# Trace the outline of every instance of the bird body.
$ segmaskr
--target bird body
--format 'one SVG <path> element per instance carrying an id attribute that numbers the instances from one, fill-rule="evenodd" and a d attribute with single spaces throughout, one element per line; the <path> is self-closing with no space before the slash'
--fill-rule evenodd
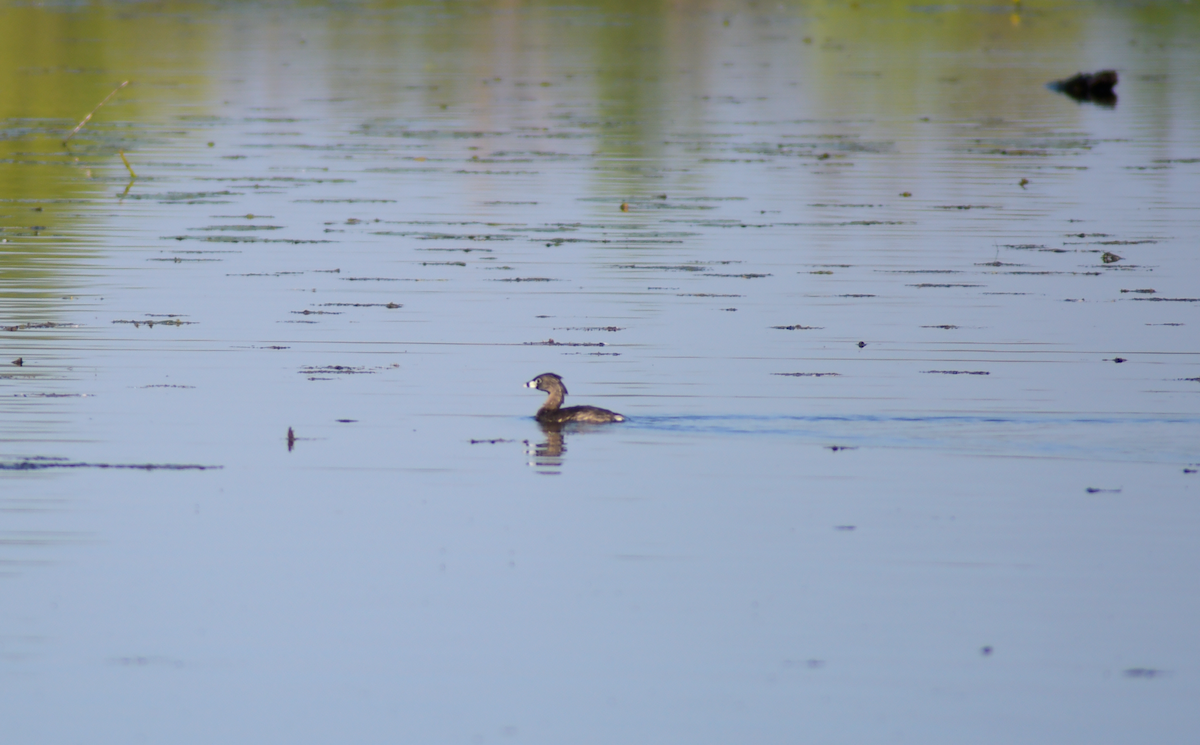
<path id="1" fill-rule="evenodd" d="M 549 395 L 534 417 L 543 424 L 564 424 L 572 422 L 587 423 L 609 423 L 626 421 L 623 415 L 598 407 L 585 405 L 562 408 L 562 404 L 567 394 L 567 390 L 560 376 L 554 373 L 543 373 L 527 383 L 525 387 L 544 391 Z"/>

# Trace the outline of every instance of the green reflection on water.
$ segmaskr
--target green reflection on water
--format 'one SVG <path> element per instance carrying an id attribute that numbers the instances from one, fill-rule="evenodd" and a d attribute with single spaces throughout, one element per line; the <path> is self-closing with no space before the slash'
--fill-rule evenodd
<path id="1" fill-rule="evenodd" d="M 732 124 L 755 98 L 794 97 L 796 119 L 876 118 L 894 123 L 890 136 L 901 139 L 923 118 L 976 121 L 1036 121 L 1043 110 L 1063 102 L 1029 92 L 1047 82 L 1048 69 L 1065 76 L 1094 64 L 1099 57 L 1088 45 L 1116 40 L 1139 49 L 1138 75 L 1194 76 L 1195 40 L 1200 37 L 1200 4 L 1151 3 L 977 2 L 942 4 L 904 2 L 642 2 L 615 0 L 510 2 L 82 3 L 0 5 L 0 229 L 0 297 L 57 296 L 68 288 L 62 278 L 91 258 L 94 207 L 118 198 L 130 180 L 117 151 L 127 152 L 135 169 L 148 148 L 202 144 L 224 117 L 246 113 L 221 98 L 248 81 L 269 100 L 241 100 L 288 113 L 303 100 L 348 99 L 344 120 L 319 123 L 344 135 L 378 116 L 412 128 L 490 131 L 501 109 L 526 107 L 521 124 L 588 140 L 599 176 L 591 188 L 602 194 L 622 194 L 668 166 L 665 143 L 675 133 L 711 129 L 715 119 Z M 95 104 L 126 78 L 134 84 L 116 95 L 65 148 L 61 139 Z M 1169 84 L 1157 88 L 1164 111 L 1172 106 Z"/>

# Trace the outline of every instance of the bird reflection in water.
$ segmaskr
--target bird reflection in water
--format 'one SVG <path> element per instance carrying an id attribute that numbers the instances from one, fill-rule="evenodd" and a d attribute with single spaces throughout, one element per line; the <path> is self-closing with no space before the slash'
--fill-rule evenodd
<path id="1" fill-rule="evenodd" d="M 561 472 L 563 455 L 566 451 L 563 424 L 538 422 L 546 441 L 535 444 L 525 441 L 530 448 L 526 450 L 526 454 L 534 459 L 528 464 L 537 469 L 539 473 L 552 474 L 557 474 Z"/>
<path id="2" fill-rule="evenodd" d="M 546 438 L 545 442 L 534 445 L 525 453 L 535 458 L 529 465 L 539 469 L 539 473 L 558 474 L 562 466 L 562 456 L 565 451 L 564 427 L 571 426 L 577 432 L 594 425 L 602 425 L 627 421 L 625 416 L 602 408 L 587 405 L 562 408 L 562 404 L 568 392 L 560 376 L 554 373 L 543 373 L 524 385 L 529 388 L 540 390 L 547 393 L 547 398 L 536 414 L 535 418 Z"/>

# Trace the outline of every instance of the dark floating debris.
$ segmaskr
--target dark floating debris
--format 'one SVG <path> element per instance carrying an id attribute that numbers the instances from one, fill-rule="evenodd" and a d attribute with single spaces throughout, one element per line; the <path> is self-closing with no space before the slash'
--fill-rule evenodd
<path id="1" fill-rule="evenodd" d="M 1116 494 L 1121 493 L 1122 490 L 1120 488 L 1114 489 L 1106 489 L 1094 487 L 1086 487 L 1086 493 L 1090 494 L 1105 493 L 1111 493 Z"/>
<path id="2" fill-rule="evenodd" d="M 24 362 L 23 357 L 19 357 L 13 360 L 12 360 L 11 364 L 17 366 L 23 366 Z"/>
<path id="3" fill-rule="evenodd" d="M 798 325 L 773 326 L 770 328 L 781 330 L 819 330 L 825 327 L 806 326 L 796 324 Z"/>
<path id="4" fill-rule="evenodd" d="M 920 283 L 916 284 L 908 284 L 907 286 L 918 288 L 971 288 L 982 287 L 986 285 L 959 283 Z"/>
<path id="5" fill-rule="evenodd" d="M 112 323 L 117 324 L 132 324 L 136 328 L 144 325 L 151 328 L 163 325 L 172 326 L 193 325 L 197 322 L 184 321 L 178 318 L 170 318 L 166 320 L 157 321 L 153 320 L 113 320 Z"/>
<path id="6" fill-rule="evenodd" d="M 124 470 L 142 470 L 146 471 L 161 470 L 218 470 L 224 467 L 219 465 L 175 464 L 126 464 L 92 463 L 43 458 L 31 458 L 17 461 L 0 462 L 0 470 L 42 470 L 59 468 L 64 469 L 92 468 L 99 469 Z"/>
<path id="7" fill-rule="evenodd" d="M 989 656 L 994 652 L 993 647 L 989 646 L 985 646 L 980 649 L 981 655 L 985 656 Z"/>
<path id="8" fill-rule="evenodd" d="M 322 303 L 320 307 L 382 307 L 392 309 L 400 308 L 404 305 L 392 302 L 384 303 L 350 303 L 333 302 L 329 303 Z"/>
<path id="9" fill-rule="evenodd" d="M 772 373 L 772 375 L 778 376 L 801 377 L 833 377 L 840 376 L 840 373 L 832 372 L 792 372 L 790 373 Z"/>
<path id="10" fill-rule="evenodd" d="M 289 426 L 287 434 L 287 442 L 288 450 L 290 453 L 293 449 L 296 439 L 293 428 Z"/>
<path id="11" fill-rule="evenodd" d="M 1116 357 L 1111 359 L 1112 362 L 1117 363 L 1123 363 L 1127 361 L 1127 358 Z M 1108 361 L 1110 360 L 1106 360 L 1104 361 Z"/>
<path id="12" fill-rule="evenodd" d="M 960 328 L 956 325 L 950 324 L 945 324 L 941 325 L 925 325 L 921 328 L 933 328 L 949 330 L 957 329 Z"/>
<path id="13" fill-rule="evenodd" d="M 919 270 L 874 270 L 881 273 L 896 274 L 962 274 L 962 270 L 947 270 L 925 269 Z"/>
<path id="14" fill-rule="evenodd" d="M 1122 260 L 1124 258 L 1110 251 L 1106 251 L 1102 253 L 1101 259 L 1103 263 L 1108 264 L 1114 263 Z"/>
<path id="15" fill-rule="evenodd" d="M 542 277 L 530 277 L 528 278 L 508 278 L 494 279 L 489 281 L 504 282 L 544 282 L 563 281 L 555 279 Z"/>
<path id="16" fill-rule="evenodd" d="M 872 298 L 877 296 L 872 294 L 843 294 L 836 297 L 853 298 Z"/>
<path id="17" fill-rule="evenodd" d="M 469 444 L 494 444 L 515 442 L 515 440 L 500 438 L 494 439 L 471 439 Z"/>
<path id="18" fill-rule="evenodd" d="M 1170 302 L 1200 302 L 1200 298 L 1176 298 L 1154 297 L 1139 297 L 1132 300 L 1139 301 Z"/>
<path id="19" fill-rule="evenodd" d="M 237 225 L 217 225 L 189 228 L 187 230 L 200 231 L 223 231 L 246 232 L 273 230 L 280 230 L 285 226 L 269 225 L 239 224 Z"/>
<path id="20" fill-rule="evenodd" d="M 1150 679 L 1164 676 L 1167 674 L 1166 671 L 1148 668 L 1131 668 L 1123 671 L 1124 676 L 1130 678 Z"/>
<path id="21" fill-rule="evenodd" d="M 359 367 L 336 365 L 329 365 L 327 366 L 306 366 L 301 368 L 299 372 L 306 375 L 329 374 L 340 374 L 344 375 L 357 374 L 374 374 L 376 370 L 371 370 L 364 367 Z"/>
<path id="22" fill-rule="evenodd" d="M 523 345 L 542 346 L 585 347 L 603 347 L 607 345 L 603 342 L 585 342 L 581 343 L 575 342 L 558 342 L 551 338 L 545 341 L 535 342 L 524 342 Z"/>
<path id="23" fill-rule="evenodd" d="M 1120 292 L 1124 293 L 1155 294 L 1156 290 L 1148 288 L 1142 289 L 1121 289 Z"/>
<path id="24" fill-rule="evenodd" d="M 638 269 L 653 270 L 676 271 L 701 272 L 707 271 L 708 266 L 694 264 L 674 265 L 627 264 L 626 264 L 620 265 L 613 265 L 613 268 L 622 269 Z"/>
<path id="25" fill-rule="evenodd" d="M 1052 82 L 1047 85 L 1051 90 L 1063 93 L 1080 102 L 1089 102 L 1108 107 L 1116 107 L 1117 97 L 1113 89 L 1118 83 L 1118 76 L 1116 71 L 1110 70 L 1103 70 L 1093 73 L 1079 73 L 1069 78 Z"/>
<path id="26" fill-rule="evenodd" d="M 273 277 L 284 276 L 301 275 L 305 272 L 293 271 L 278 271 L 280 272 L 264 273 L 252 273 L 230 274 L 225 275 L 229 277 Z"/>
<path id="27" fill-rule="evenodd" d="M 224 261 L 223 259 L 211 258 L 184 258 L 177 256 L 173 257 L 167 258 L 150 258 L 145 260 L 150 261 L 161 262 L 182 263 L 189 262 L 193 263 L 198 262 L 217 262 Z"/>
<path id="28" fill-rule="evenodd" d="M 986 371 L 969 371 L 947 370 L 931 370 L 927 371 L 921 371 L 922 373 L 927 374 L 965 375 L 990 375 L 990 372 Z"/>
<path id="29" fill-rule="evenodd" d="M 826 446 L 826 448 L 834 452 L 849 450 L 853 450 L 858 449 L 858 446 L 831 445 L 833 446 Z"/>
<path id="30" fill-rule="evenodd" d="M 77 324 L 60 323 L 50 322 L 43 322 L 41 323 L 28 323 L 3 327 L 3 331 L 14 332 L 25 330 L 38 329 L 46 329 L 66 327 L 74 328 L 78 328 Z"/>

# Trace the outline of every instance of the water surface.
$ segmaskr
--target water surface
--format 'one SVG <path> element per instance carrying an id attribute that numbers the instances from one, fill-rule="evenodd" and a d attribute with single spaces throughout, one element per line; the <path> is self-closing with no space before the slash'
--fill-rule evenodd
<path id="1" fill-rule="evenodd" d="M 1200 210 L 1200 27 L 1191 6 L 1100 4 L 594 4 L 486 3 L 0 5 L 0 586 L 0 728 L 7 742 L 796 742 L 1175 742 L 1196 730 L 1200 448 Z M 629 416 L 623 425 L 547 434 L 530 418 L 542 398 L 522 383 L 547 370 L 563 375 L 574 403 L 595 403 Z M 1045 83 L 1103 67 L 1119 70 L 1116 106 L 1073 101 Z M 65 135 L 121 81 L 132 80 L 64 146 Z"/>

